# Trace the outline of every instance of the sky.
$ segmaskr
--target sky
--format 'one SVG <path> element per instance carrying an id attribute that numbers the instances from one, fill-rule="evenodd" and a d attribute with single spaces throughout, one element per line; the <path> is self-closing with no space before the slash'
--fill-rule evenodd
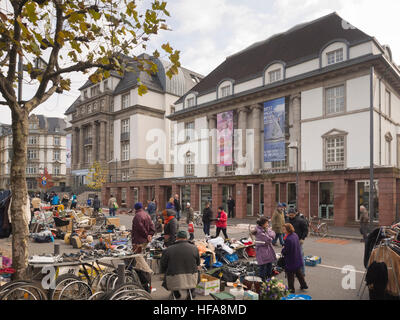
<path id="1" fill-rule="evenodd" d="M 398 15 L 400 11 L 400 1 L 395 0 L 262 0 L 168 0 L 167 9 L 171 15 L 166 22 L 173 31 L 164 31 L 148 43 L 148 53 L 152 53 L 156 49 L 160 50 L 161 43 L 169 42 L 173 48 L 181 51 L 180 60 L 182 66 L 206 76 L 229 56 L 242 50 L 256 42 L 264 40 L 277 33 L 284 32 L 298 24 L 311 21 L 335 11 L 344 19 L 367 34 L 376 38 L 381 45 L 387 44 L 391 47 L 395 63 L 400 64 L 400 39 L 398 32 L 400 25 Z M 60 95 L 56 94 L 43 104 L 34 110 L 34 114 L 42 114 L 52 117 L 64 117 L 64 112 L 75 100 L 79 95 L 79 88 L 87 80 L 87 75 L 77 73 L 71 75 L 72 86 L 70 91 Z M 11 114 L 6 106 L 0 106 L 0 123 L 11 123 Z M 24 83 L 23 92 L 23 98 L 27 99 L 34 95 L 34 88 Z"/>

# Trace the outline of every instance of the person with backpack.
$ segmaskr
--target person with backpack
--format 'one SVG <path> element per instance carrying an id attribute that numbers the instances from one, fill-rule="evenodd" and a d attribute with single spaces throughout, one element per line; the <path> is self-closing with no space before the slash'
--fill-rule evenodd
<path id="1" fill-rule="evenodd" d="M 111 217 L 115 217 L 116 215 L 116 211 L 118 207 L 117 201 L 116 199 L 112 194 L 111 196 L 108 203 L 109 210 L 109 214 Z"/>

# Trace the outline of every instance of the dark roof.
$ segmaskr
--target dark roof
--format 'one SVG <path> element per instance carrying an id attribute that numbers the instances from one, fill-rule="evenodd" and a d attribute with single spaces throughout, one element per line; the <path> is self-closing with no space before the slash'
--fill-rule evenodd
<path id="1" fill-rule="evenodd" d="M 374 39 L 372 37 L 357 29 L 348 27 L 344 28 L 343 20 L 336 12 L 310 22 L 302 24 L 290 29 L 286 32 L 275 35 L 263 41 L 254 44 L 244 50 L 226 58 L 227 59 L 203 79 L 202 81 L 191 89 L 200 95 L 215 89 L 221 80 L 226 79 L 232 79 L 236 81 L 242 80 L 257 75 L 261 75 L 267 65 L 275 61 L 282 61 L 289 66 L 308 59 L 314 59 L 318 57 L 323 47 L 333 40 L 342 39 L 347 40 L 350 45 Z M 177 103 L 181 102 L 184 98 L 180 98 Z"/>
<path id="2" fill-rule="evenodd" d="M 66 121 L 65 120 L 61 118 L 56 118 L 51 117 L 47 118 L 47 123 L 48 133 L 65 133 L 66 123 Z M 55 130 L 58 128 L 58 131 Z"/>
<path id="3" fill-rule="evenodd" d="M 67 115 L 75 112 L 76 108 L 76 106 L 80 104 L 80 97 L 78 97 L 74 102 L 66 111 L 64 114 Z"/>

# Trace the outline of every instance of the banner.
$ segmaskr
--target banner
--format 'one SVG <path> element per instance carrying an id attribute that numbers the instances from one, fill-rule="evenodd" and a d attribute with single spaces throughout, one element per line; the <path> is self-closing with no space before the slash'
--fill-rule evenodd
<path id="1" fill-rule="evenodd" d="M 72 157 L 71 148 L 71 134 L 67 134 L 66 137 L 66 168 L 71 168 L 71 155 Z"/>
<path id="2" fill-rule="evenodd" d="M 221 113 L 217 115 L 217 141 L 219 148 L 219 159 L 218 164 L 221 166 L 229 166 L 233 164 L 233 111 L 229 111 L 227 112 Z"/>
<path id="3" fill-rule="evenodd" d="M 285 98 L 281 98 L 279 99 L 275 99 L 264 103 L 264 162 L 281 161 L 285 161 L 285 150 L 286 152 L 285 143 Z"/>

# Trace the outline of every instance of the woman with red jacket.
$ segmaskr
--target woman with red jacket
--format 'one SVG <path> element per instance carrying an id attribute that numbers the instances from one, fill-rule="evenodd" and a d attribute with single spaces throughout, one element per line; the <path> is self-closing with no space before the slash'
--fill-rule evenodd
<path id="1" fill-rule="evenodd" d="M 218 210 L 217 220 L 216 225 L 217 228 L 215 237 L 218 237 L 221 231 L 223 232 L 225 239 L 228 239 L 227 230 L 227 215 L 224 211 L 223 207 L 219 207 Z"/>

